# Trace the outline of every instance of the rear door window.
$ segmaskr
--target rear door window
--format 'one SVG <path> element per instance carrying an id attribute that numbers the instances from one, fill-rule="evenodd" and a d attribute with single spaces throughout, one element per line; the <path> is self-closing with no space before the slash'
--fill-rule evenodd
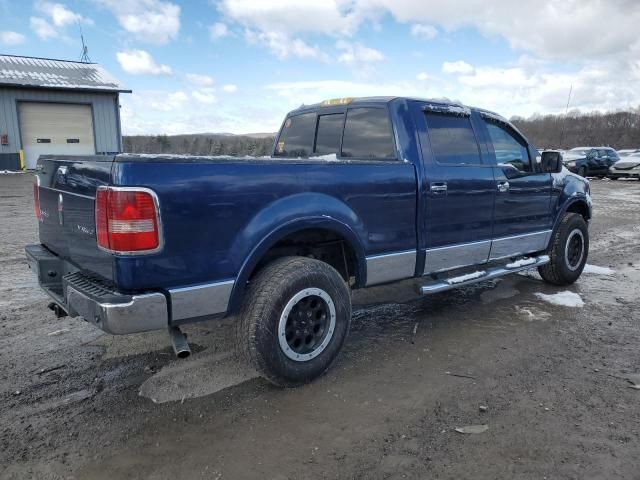
<path id="1" fill-rule="evenodd" d="M 396 157 L 388 111 L 383 108 L 352 108 L 347 111 L 347 115 L 342 146 L 342 157 L 362 159 L 395 159 Z"/>
<path id="2" fill-rule="evenodd" d="M 286 119 L 276 145 L 274 156 L 294 158 L 300 157 L 304 158 L 309 157 L 312 151 L 315 133 L 316 113 L 307 113 L 290 117 Z"/>
<path id="3" fill-rule="evenodd" d="M 478 144 L 469 117 L 465 116 L 456 116 L 451 114 L 426 112 L 425 114 L 427 123 L 428 133 L 433 154 L 437 163 L 447 165 L 477 165 L 482 164 Z"/>
<path id="4" fill-rule="evenodd" d="M 319 155 L 336 154 L 339 152 L 343 129 L 344 119 L 344 113 L 332 114 L 322 115 L 318 117 L 318 126 L 314 154 Z"/>
<path id="5" fill-rule="evenodd" d="M 490 122 L 486 122 L 487 129 L 493 145 L 498 166 L 511 166 L 522 172 L 532 172 L 533 170 L 527 147 L 524 141 L 520 136 L 501 125 Z"/>

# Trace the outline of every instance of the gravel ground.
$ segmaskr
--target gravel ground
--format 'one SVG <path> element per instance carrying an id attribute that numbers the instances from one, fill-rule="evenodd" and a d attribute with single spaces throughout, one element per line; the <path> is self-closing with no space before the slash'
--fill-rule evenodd
<path id="1" fill-rule="evenodd" d="M 640 390 L 634 390 L 624 377 L 640 372 L 640 181 L 592 181 L 595 208 L 589 264 L 614 270 L 591 269 L 572 287 L 560 289 L 542 283 L 536 274 L 515 276 L 425 298 L 416 298 L 410 282 L 356 292 L 352 332 L 336 367 L 308 387 L 286 390 L 275 389 L 244 366 L 236 364 L 231 354 L 232 320 L 203 323 L 186 328 L 194 353 L 189 360 L 175 360 L 165 332 L 109 337 L 77 319 L 56 319 L 26 266 L 22 246 L 37 242 L 37 226 L 32 213 L 31 175 L 0 175 L 0 478 L 168 478 L 248 479 L 509 478 L 636 479 L 640 477 Z M 548 303 L 549 296 L 567 290 L 579 296 L 585 306 L 570 307 Z M 455 428 L 486 424 L 487 430 L 478 434 L 458 433 Z"/>

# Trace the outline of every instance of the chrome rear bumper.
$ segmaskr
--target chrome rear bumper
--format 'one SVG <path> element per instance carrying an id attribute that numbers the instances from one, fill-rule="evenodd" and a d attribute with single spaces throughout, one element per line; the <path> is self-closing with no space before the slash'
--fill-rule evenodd
<path id="1" fill-rule="evenodd" d="M 120 293 L 109 288 L 97 280 L 83 275 L 72 266 L 40 245 L 30 245 L 25 248 L 27 260 L 30 268 L 36 273 L 41 288 L 71 317 L 80 316 L 109 334 L 127 334 L 169 328 L 169 314 L 167 301 L 165 295 L 158 292 L 130 295 Z"/>

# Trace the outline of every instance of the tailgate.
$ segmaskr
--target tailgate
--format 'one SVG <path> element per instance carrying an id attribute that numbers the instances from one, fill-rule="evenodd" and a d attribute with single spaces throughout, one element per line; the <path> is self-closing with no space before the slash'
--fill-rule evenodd
<path id="1" fill-rule="evenodd" d="M 113 280 L 112 263 L 113 257 L 97 247 L 95 227 L 95 192 L 99 186 L 111 184 L 111 168 L 114 156 L 42 156 L 38 161 L 36 175 L 39 180 L 39 193 L 41 216 L 39 227 L 40 242 L 54 253 L 81 269 L 96 273 L 109 280 Z"/>

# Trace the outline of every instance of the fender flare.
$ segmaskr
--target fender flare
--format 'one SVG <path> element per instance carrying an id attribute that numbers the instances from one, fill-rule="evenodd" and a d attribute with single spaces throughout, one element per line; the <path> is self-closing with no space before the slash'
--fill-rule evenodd
<path id="1" fill-rule="evenodd" d="M 227 315 L 233 315 L 239 311 L 242 299 L 246 289 L 246 284 L 257 265 L 265 253 L 279 241 L 290 234 L 309 229 L 322 229 L 334 232 L 344 238 L 355 254 L 357 267 L 356 277 L 358 286 L 366 285 L 366 261 L 365 250 L 358 236 L 349 225 L 333 217 L 317 215 L 319 216 L 308 216 L 289 221 L 273 229 L 256 244 L 244 261 L 234 284 L 227 310 Z"/>
<path id="2" fill-rule="evenodd" d="M 572 205 L 580 203 L 584 204 L 588 213 L 587 222 L 592 218 L 592 208 L 590 204 L 589 197 L 585 194 L 577 194 L 579 195 L 572 196 L 569 200 L 565 201 L 558 211 L 547 246 L 547 250 L 551 243 L 556 232 L 564 215 Z"/>

